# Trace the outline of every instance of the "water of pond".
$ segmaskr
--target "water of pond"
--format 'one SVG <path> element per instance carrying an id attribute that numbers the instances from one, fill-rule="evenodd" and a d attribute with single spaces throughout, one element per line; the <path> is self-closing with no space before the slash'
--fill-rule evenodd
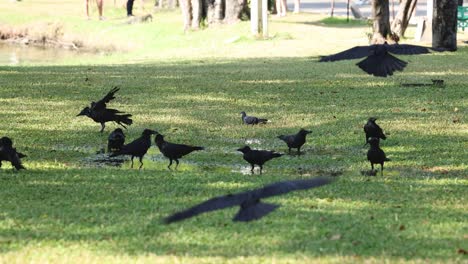
<path id="1" fill-rule="evenodd" d="M 58 48 L 46 48 L 30 46 L 4 43 L 0 43 L 0 65 L 10 65 L 10 66 L 26 64 L 58 63 L 71 59 L 75 57 L 84 55 L 84 53 L 80 53 L 76 51 L 69 50 Z"/>

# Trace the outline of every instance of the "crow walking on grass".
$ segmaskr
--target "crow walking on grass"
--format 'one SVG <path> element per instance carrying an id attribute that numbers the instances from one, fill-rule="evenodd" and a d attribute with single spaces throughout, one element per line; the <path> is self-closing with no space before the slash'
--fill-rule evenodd
<path id="1" fill-rule="evenodd" d="M 107 108 L 106 104 L 110 102 L 111 100 L 115 99 L 114 95 L 121 88 L 114 87 L 106 96 L 97 102 L 92 102 L 90 107 L 86 107 L 76 116 L 86 116 L 90 118 L 96 122 L 101 124 L 101 128 L 100 132 L 102 133 L 105 127 L 105 122 L 115 122 L 125 128 L 126 128 L 126 125 L 130 125 L 134 122 L 129 118 L 133 115 L 127 114 L 118 110 L 112 109 Z"/>
<path id="2" fill-rule="evenodd" d="M 143 166 L 143 162 L 142 160 L 144 156 L 147 152 L 148 150 L 151 146 L 151 135 L 159 133 L 157 132 L 149 129 L 145 129 L 140 137 L 128 144 L 123 146 L 120 151 L 114 153 L 109 156 L 113 157 L 121 155 L 131 155 L 131 168 L 133 168 L 133 161 L 134 157 L 138 157 L 141 164 L 139 168 L 140 170 Z"/>
<path id="3" fill-rule="evenodd" d="M 434 49 L 421 46 L 406 44 L 389 44 L 385 43 L 383 44 L 377 44 L 366 46 L 357 46 L 339 53 L 327 56 L 322 56 L 319 61 L 324 62 L 355 59 L 366 57 L 365 59 L 357 63 L 356 65 L 368 74 L 380 77 L 386 77 L 393 74 L 395 70 L 402 71 L 408 63 L 399 59 L 391 54 L 391 53 L 399 55 L 414 55 L 430 53 L 430 49 L 436 51 L 444 51 L 444 49 Z"/>
<path id="4" fill-rule="evenodd" d="M 287 145 L 289 149 L 289 153 L 291 152 L 291 148 L 297 148 L 297 153 L 300 154 L 300 148 L 305 144 L 306 140 L 306 136 L 311 133 L 311 131 L 303 129 L 301 129 L 297 134 L 289 135 L 282 135 L 278 136 L 278 138 L 284 141 Z"/>
<path id="5" fill-rule="evenodd" d="M 258 118 L 254 116 L 247 116 L 246 112 L 243 111 L 241 112 L 242 118 L 243 123 L 249 125 L 264 124 L 268 122 L 268 119 Z"/>
<path id="6" fill-rule="evenodd" d="M 164 135 L 158 134 L 155 138 L 155 142 L 161 153 L 170 160 L 168 167 L 170 169 L 174 159 L 176 162 L 176 170 L 179 164 L 179 159 L 188 154 L 194 151 L 202 150 L 205 148 L 197 146 L 192 146 L 180 144 L 176 144 L 168 142 L 164 140 Z"/>
<path id="7" fill-rule="evenodd" d="M 232 221 L 238 221 L 247 222 L 259 219 L 270 213 L 279 207 L 281 205 L 267 203 L 263 203 L 261 199 L 280 195 L 299 190 L 306 190 L 312 188 L 323 186 L 332 182 L 332 178 L 321 177 L 316 178 L 286 181 L 278 182 L 267 185 L 262 188 L 256 189 L 235 194 L 227 194 L 229 195 L 215 197 L 192 207 L 183 211 L 178 212 L 164 219 L 164 222 L 167 224 L 183 220 L 204 213 L 236 206 L 240 206 L 240 209 L 234 217 Z"/>
<path id="8" fill-rule="evenodd" d="M 367 158 L 371 164 L 371 168 L 373 172 L 374 168 L 374 164 L 380 164 L 381 166 L 381 174 L 383 177 L 383 170 L 385 161 L 389 161 L 391 160 L 386 157 L 386 155 L 383 150 L 379 147 L 379 138 L 375 137 L 371 137 L 368 141 L 370 145 L 370 148 L 367 153 Z"/>
<path id="9" fill-rule="evenodd" d="M 7 137 L 4 137 L 0 138 L 0 168 L 2 165 L 2 161 L 9 161 L 16 170 L 26 169 L 22 164 L 20 159 L 27 156 L 23 154 L 16 151 L 16 148 L 13 148 L 13 143 L 11 139 Z"/>
<path id="10" fill-rule="evenodd" d="M 125 142 L 125 136 L 122 129 L 121 128 L 117 128 L 109 135 L 108 140 L 108 152 L 116 152 L 120 151 L 123 146 Z"/>
<path id="11" fill-rule="evenodd" d="M 368 120 L 368 121 L 364 126 L 364 130 L 366 138 L 366 142 L 365 145 L 369 143 L 368 140 L 373 137 L 385 140 L 386 138 L 386 136 L 380 126 L 374 122 L 378 119 L 374 117 L 370 117 Z"/>
<path id="12" fill-rule="evenodd" d="M 254 165 L 258 165 L 260 168 L 260 174 L 262 174 L 263 164 L 268 161 L 274 158 L 281 157 L 283 154 L 272 151 L 260 150 L 252 150 L 249 146 L 245 146 L 242 148 L 237 149 L 237 151 L 239 151 L 243 153 L 243 158 L 251 165 L 251 169 L 252 175 L 254 172 Z"/>

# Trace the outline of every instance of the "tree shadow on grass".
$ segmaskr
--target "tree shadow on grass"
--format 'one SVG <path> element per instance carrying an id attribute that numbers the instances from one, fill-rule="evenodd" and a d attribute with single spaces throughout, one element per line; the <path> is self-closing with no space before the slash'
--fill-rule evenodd
<path id="1" fill-rule="evenodd" d="M 426 180 L 401 178 L 397 179 L 375 178 L 368 182 L 361 177 L 341 178 L 331 185 L 309 191 L 299 192 L 267 200 L 282 205 L 277 211 L 258 221 L 250 223 L 235 223 L 230 220 L 238 208 L 204 214 L 186 221 L 169 225 L 162 225 L 160 220 L 171 213 L 188 207 L 213 196 L 257 187 L 272 181 L 284 179 L 284 175 L 271 175 L 267 177 L 239 177 L 235 174 L 217 175 L 187 172 L 172 174 L 168 172 L 154 173 L 154 171 L 130 172 L 115 169 L 103 170 L 84 169 L 80 170 L 53 170 L 46 174 L 38 172 L 33 175 L 20 175 L 14 178 L 4 176 L 0 178 L 3 186 L 7 188 L 0 198 L 6 201 L 2 207 L 1 217 L 3 224 L 0 234 L 8 244 L 2 246 L 3 252 L 21 249 L 24 245 L 45 242 L 49 243 L 76 242 L 98 245 L 100 250 L 111 253 L 172 255 L 183 256 L 218 256 L 228 258 L 239 256 L 268 256 L 272 254 L 300 254 L 312 257 L 341 255 L 350 256 L 357 254 L 364 257 L 428 258 L 445 259 L 462 241 L 461 231 L 466 214 L 457 204 L 462 204 L 464 198 L 459 196 L 464 188 L 463 184 L 430 182 Z"/>

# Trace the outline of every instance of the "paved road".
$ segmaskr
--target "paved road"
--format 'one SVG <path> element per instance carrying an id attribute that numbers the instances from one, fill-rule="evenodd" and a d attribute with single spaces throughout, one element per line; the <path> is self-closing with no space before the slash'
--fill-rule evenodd
<path id="1" fill-rule="evenodd" d="M 300 9 L 301 12 L 306 12 L 324 14 L 329 14 L 330 12 L 331 1 L 319 0 L 301 0 Z M 350 0 L 350 4 L 358 4 L 359 9 L 364 17 L 371 17 L 371 0 L 364 1 L 360 0 Z M 346 16 L 347 10 L 347 2 L 344 0 L 335 0 L 335 5 L 334 14 L 338 16 Z M 419 0 L 416 9 L 416 16 L 426 16 L 426 8 L 427 0 Z M 293 10 L 294 8 L 293 0 L 287 0 L 288 10 Z M 395 3 L 394 9 L 396 14 L 398 10 L 398 0 L 393 0 Z M 392 15 L 392 0 L 390 0 L 390 15 Z M 352 18 L 352 14 L 350 10 L 350 15 Z"/>

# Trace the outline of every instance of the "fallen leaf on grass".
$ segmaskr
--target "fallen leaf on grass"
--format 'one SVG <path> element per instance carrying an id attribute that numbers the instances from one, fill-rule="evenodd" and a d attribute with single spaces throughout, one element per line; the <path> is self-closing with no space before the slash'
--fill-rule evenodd
<path id="1" fill-rule="evenodd" d="M 460 247 L 457 251 L 458 254 L 467 255 L 468 253 L 468 251 L 465 250 L 461 248 Z"/>
<path id="2" fill-rule="evenodd" d="M 340 240 L 342 238 L 341 234 L 336 234 L 332 236 L 328 239 L 331 240 Z"/>

